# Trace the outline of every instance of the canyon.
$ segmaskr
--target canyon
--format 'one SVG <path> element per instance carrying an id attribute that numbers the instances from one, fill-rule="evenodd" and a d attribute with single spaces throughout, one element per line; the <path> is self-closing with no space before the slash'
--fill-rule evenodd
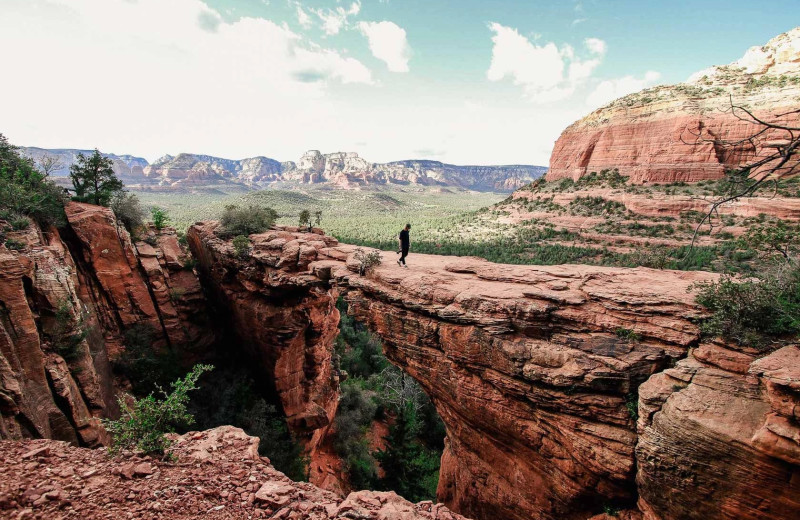
<path id="1" fill-rule="evenodd" d="M 723 143 L 738 141 L 751 136 L 759 129 L 739 110 L 733 115 L 730 104 L 748 107 L 762 120 L 778 122 L 798 127 L 800 113 L 794 112 L 800 105 L 800 27 L 773 38 L 763 46 L 751 48 L 741 59 L 729 65 L 713 67 L 694 74 L 686 83 L 653 87 L 620 98 L 580 119 L 565 129 L 555 144 L 546 180 L 569 178 L 575 180 L 594 171 L 616 168 L 635 183 L 695 182 L 723 177 L 727 169 L 735 168 L 764 156 L 771 151 L 771 142 L 784 135 L 768 131 L 750 143 L 728 148 Z"/>
<path id="2" fill-rule="evenodd" d="M 187 360 L 202 360 L 216 337 L 211 323 L 222 321 L 237 337 L 224 348 L 239 348 L 266 381 L 271 381 L 290 428 L 312 457 L 331 426 L 337 403 L 339 374 L 330 359 L 339 318 L 334 299 L 344 297 L 351 313 L 382 338 L 387 357 L 417 380 L 432 399 L 448 430 L 437 498 L 450 509 L 471 518 L 589 518 L 612 506 L 633 518 L 791 518 L 800 503 L 797 476 L 800 465 L 797 382 L 800 351 L 793 345 L 763 353 L 717 341 L 702 340 L 696 321 L 704 316 L 688 287 L 717 277 L 711 273 L 577 266 L 518 266 L 493 264 L 479 259 L 414 255 L 411 269 L 393 266 L 394 254 L 383 253 L 384 263 L 367 276 L 360 276 L 354 246 L 339 243 L 318 229 L 277 228 L 251 237 L 252 251 L 246 258 L 236 254 L 231 242 L 217 236 L 218 222 L 195 223 L 186 235 L 196 267 L 171 230 L 150 230 L 144 240 L 133 242 L 108 209 L 73 202 L 67 206 L 68 226 L 59 233 L 34 227 L 11 233 L 25 245 L 16 251 L 0 246 L 0 325 L 0 431 L 5 439 L 50 438 L 90 447 L 108 442 L 99 419 L 117 414 L 115 396 L 128 385 L 111 367 L 125 349 L 124 332 L 141 325 L 154 331 L 154 348 L 174 348 Z M 64 359 L 57 348 L 58 308 L 66 307 L 71 323 L 89 325 L 75 357 Z M 312 482 L 323 481 L 325 475 L 311 475 Z"/>
<path id="3" fill-rule="evenodd" d="M 166 155 L 149 164 L 146 159 L 128 155 L 102 154 L 112 160 L 115 173 L 128 187 L 153 190 L 189 190 L 206 186 L 223 186 L 256 189 L 277 185 L 289 187 L 307 184 L 322 184 L 341 189 L 359 189 L 371 186 L 446 186 L 472 190 L 509 192 L 543 176 L 547 169 L 542 166 L 520 165 L 490 166 L 458 166 L 430 160 L 410 160 L 381 163 L 369 162 L 353 152 L 321 153 L 315 149 L 305 153 L 297 162 L 287 161 L 282 162 L 263 156 L 234 160 L 199 154 L 182 153 L 175 156 Z M 90 155 L 92 150 L 62 149 L 46 149 L 34 147 L 21 147 L 21 153 L 37 161 L 45 157 L 57 158 L 59 167 L 52 171 L 53 178 L 67 180 L 69 168 L 77 159 L 78 154 Z"/>

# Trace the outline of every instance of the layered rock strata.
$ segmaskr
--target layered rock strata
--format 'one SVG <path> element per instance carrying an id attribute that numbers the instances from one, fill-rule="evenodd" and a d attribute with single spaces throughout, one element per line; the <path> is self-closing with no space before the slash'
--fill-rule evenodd
<path id="1" fill-rule="evenodd" d="M 616 168 L 634 183 L 693 182 L 724 177 L 726 169 L 738 167 L 774 151 L 771 141 L 788 138 L 783 132 L 767 132 L 745 146 L 725 147 L 723 142 L 735 142 L 752 136 L 761 128 L 749 121 L 744 121 L 730 112 L 731 103 L 747 107 L 763 120 L 781 122 L 797 127 L 800 114 L 781 115 L 800 108 L 800 27 L 771 39 L 765 46 L 751 48 L 742 59 L 727 66 L 714 67 L 696 74 L 685 83 L 651 88 L 617 99 L 569 126 L 555 143 L 546 179 L 578 178 L 594 171 Z M 740 110 L 737 115 L 747 116 Z"/>
<path id="2" fill-rule="evenodd" d="M 149 234 L 153 247 L 145 242 L 133 243 L 128 233 L 118 225 L 110 209 L 86 204 L 71 203 L 66 206 L 67 225 L 59 233 L 54 229 L 43 230 L 31 223 L 27 229 L 8 233 L 9 242 L 0 246 L 0 424 L 0 436 L 4 438 L 45 437 L 93 446 L 105 442 L 105 433 L 98 419 L 117 415 L 116 392 L 126 384 L 112 373 L 111 365 L 125 350 L 124 333 L 134 327 L 146 327 L 152 334 L 155 349 L 176 348 L 188 360 L 205 355 L 214 337 L 201 288 L 195 274 L 186 267 L 189 257 L 181 250 L 173 229 Z"/>
<path id="3" fill-rule="evenodd" d="M 702 492 L 682 488 L 683 495 L 667 499 L 659 490 L 669 485 L 673 476 L 669 471 L 649 471 L 647 445 L 680 445 L 686 429 L 695 427 L 690 410 L 673 409 L 671 421 L 677 426 L 655 442 L 640 420 L 638 434 L 634 418 L 637 402 L 651 422 L 668 413 L 669 407 L 656 411 L 646 384 L 638 401 L 639 386 L 679 370 L 709 348 L 704 345 L 685 358 L 701 341 L 696 321 L 704 315 L 688 289 L 693 283 L 715 279 L 715 274 L 582 266 L 527 267 L 492 264 L 481 260 L 414 255 L 411 269 L 395 268 L 392 254 L 383 253 L 383 264 L 367 277 L 359 276 L 353 248 L 316 233 L 300 233 L 292 227 L 250 236 L 253 251 L 248 258 L 237 258 L 230 243 L 216 237 L 217 223 L 199 223 L 189 230 L 190 243 L 210 287 L 216 285 L 241 324 L 272 327 L 275 309 L 285 305 L 273 291 L 299 291 L 298 302 L 321 299 L 332 304 L 332 292 L 343 294 L 352 313 L 382 338 L 388 358 L 416 378 L 431 397 L 448 430 L 440 478 L 439 499 L 456 511 L 475 518 L 588 518 L 610 505 L 633 508 L 636 503 L 652 518 L 726 518 L 724 511 L 711 514 L 706 507 L 689 514 L 692 504 L 704 501 Z M 783 468 L 774 486 L 756 496 L 781 495 L 770 502 L 764 501 L 762 515 L 787 519 L 787 497 L 797 496 L 795 451 L 799 441 L 787 424 L 795 425 L 794 410 L 798 401 L 790 374 L 776 373 L 759 385 L 773 390 L 752 391 L 739 408 L 759 434 L 751 449 L 766 475 Z M 699 445 L 675 463 L 674 471 L 729 488 L 731 500 L 745 500 L 750 487 L 715 471 L 714 449 L 728 442 L 723 429 L 711 428 L 698 436 Z M 306 373 L 327 375 L 324 367 L 314 367 L 333 346 L 304 343 Z M 713 377 L 704 384 L 728 399 L 738 399 L 736 386 Z M 308 402 L 323 394 L 318 376 L 307 385 Z M 335 309 L 322 305 L 317 321 L 335 323 Z M 295 325 L 288 335 L 327 341 L 325 334 L 307 334 Z M 738 385 L 752 385 L 746 372 L 732 375 Z M 725 410 L 711 409 L 707 420 L 724 420 Z M 291 351 L 281 344 L 272 347 L 280 357 Z M 774 362 L 760 369 L 773 375 Z M 270 348 L 262 339 L 258 348 Z"/>

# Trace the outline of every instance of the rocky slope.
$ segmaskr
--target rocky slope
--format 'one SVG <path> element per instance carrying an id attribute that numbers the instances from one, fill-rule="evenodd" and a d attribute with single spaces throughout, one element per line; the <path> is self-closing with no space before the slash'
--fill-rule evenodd
<path id="1" fill-rule="evenodd" d="M 430 396 L 448 428 L 438 498 L 458 512 L 476 518 L 587 518 L 609 506 L 633 507 L 637 502 L 649 518 L 730 518 L 737 507 L 756 518 L 790 518 L 800 492 L 797 488 L 798 427 L 794 411 L 797 401 L 792 374 L 778 371 L 780 363 L 750 351 L 745 357 L 725 345 L 700 345 L 696 321 L 702 314 L 687 289 L 694 282 L 714 278 L 712 274 L 578 266 L 532 267 L 494 265 L 484 261 L 415 255 L 410 270 L 393 266 L 393 255 L 384 252 L 384 264 L 368 277 L 358 277 L 353 247 L 339 244 L 316 233 L 299 233 L 292 227 L 251 236 L 253 251 L 248 259 L 235 258 L 231 244 L 215 237 L 216 222 L 193 225 L 188 234 L 205 284 L 222 288 L 225 300 L 235 314 L 274 316 L 274 311 L 249 311 L 264 306 L 275 286 L 293 287 L 300 302 L 311 294 L 333 303 L 334 294 L 344 294 L 352 312 L 382 338 L 388 358 L 415 377 Z M 740 471 L 719 471 L 719 450 L 729 449 L 732 441 L 737 451 L 737 470 L 751 466 L 771 480 L 762 488 L 752 487 L 749 477 Z M 324 370 L 313 366 L 332 345 L 306 346 L 303 371 L 314 375 Z M 716 490 L 731 506 L 715 511 L 703 504 L 706 489 Z M 733 436 L 727 418 L 746 414 L 748 427 Z M 632 415 L 639 388 L 642 417 L 637 428 Z M 329 317 L 317 316 L 317 323 L 335 319 L 333 306 L 319 305 Z M 682 383 L 658 385 L 666 377 L 682 377 Z M 686 370 L 708 373 L 695 379 L 681 374 Z M 319 394 L 317 380 L 312 378 L 308 395 Z M 676 404 L 694 395 L 691 408 Z M 681 490 L 681 494 L 663 494 L 671 485 Z M 689 450 L 686 428 L 694 429 Z M 739 370 L 730 370 L 731 359 L 740 364 Z M 698 490 L 690 485 L 699 480 L 705 485 Z M 702 398 L 711 391 L 716 401 Z M 728 371 L 722 378 L 714 370 Z"/>
<path id="2" fill-rule="evenodd" d="M 771 40 L 765 46 L 750 48 L 743 58 L 729 65 L 714 67 L 693 75 L 686 83 L 650 88 L 618 99 L 569 126 L 556 142 L 551 158 L 547 179 L 578 178 L 591 172 L 615 168 L 636 183 L 671 182 L 691 182 L 722 177 L 726 169 L 747 163 L 765 152 L 765 146 L 775 134 L 764 134 L 751 146 L 729 151 L 720 146 L 721 140 L 736 141 L 754 134 L 754 125 L 735 118 L 730 112 L 730 99 L 736 104 L 750 107 L 759 117 L 778 120 L 799 126 L 800 114 L 778 117 L 782 113 L 800 108 L 800 26 Z M 695 134 L 702 133 L 708 139 L 696 143 Z"/>
<path id="3" fill-rule="evenodd" d="M 189 257 L 180 248 L 174 230 L 150 233 L 149 242 L 133 242 L 125 229 L 119 229 L 110 209 L 71 202 L 66 209 L 68 224 L 60 234 L 54 229 L 42 230 L 32 224 L 25 230 L 8 232 L 6 236 L 15 249 L 0 245 L 0 433 L 3 438 L 45 437 L 93 446 L 104 442 L 104 433 L 98 418 L 116 415 L 116 390 L 126 383 L 112 374 L 111 366 L 124 350 L 124 333 L 135 327 L 146 328 L 152 335 L 155 349 L 173 348 L 189 359 L 204 355 L 214 338 L 205 302 L 198 280 L 192 271 L 183 268 Z"/>
<path id="4" fill-rule="evenodd" d="M 412 504 L 393 493 L 364 491 L 352 493 L 345 499 L 305 483 L 295 483 L 272 467 L 268 459 L 258 456 L 258 439 L 246 435 L 242 430 L 230 427 L 221 427 L 203 432 L 193 432 L 175 438 L 174 453 L 178 457 L 174 463 L 133 456 L 110 458 L 104 450 L 90 450 L 72 447 L 62 442 L 47 440 L 20 442 L 0 441 L 0 518 L 82 518 L 88 520 L 113 518 L 226 519 L 272 518 L 314 520 L 345 519 L 464 520 L 443 506 L 426 502 Z"/>

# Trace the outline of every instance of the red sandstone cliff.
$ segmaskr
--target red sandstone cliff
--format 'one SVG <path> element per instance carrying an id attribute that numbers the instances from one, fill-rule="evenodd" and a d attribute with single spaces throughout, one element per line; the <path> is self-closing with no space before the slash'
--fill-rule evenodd
<path id="1" fill-rule="evenodd" d="M 728 66 L 714 67 L 696 74 L 686 83 L 652 88 L 618 99 L 569 126 L 555 143 L 546 180 L 565 178 L 575 179 L 594 171 L 616 168 L 634 183 L 683 181 L 690 182 L 723 177 L 725 169 L 747 163 L 764 153 L 769 134 L 758 139 L 753 147 L 728 153 L 715 142 L 706 141 L 695 143 L 693 135 L 703 130 L 705 137 L 733 141 L 748 137 L 756 131 L 753 124 L 739 120 L 728 113 L 731 98 L 736 104 L 748 106 L 763 118 L 771 119 L 790 110 L 800 108 L 800 28 L 796 28 L 771 40 L 765 46 L 751 48 L 744 57 Z M 798 126 L 800 115 L 795 114 L 780 119 Z"/>
<path id="2" fill-rule="evenodd" d="M 151 233 L 156 247 L 141 242 L 133 244 L 128 233 L 119 228 L 110 209 L 86 204 L 70 203 L 66 208 L 68 224 L 60 233 L 54 229 L 42 230 L 32 224 L 27 230 L 8 233 L 8 237 L 20 243 L 20 250 L 11 250 L 0 244 L 0 415 L 0 438 L 45 437 L 93 446 L 103 442 L 105 433 L 98 419 L 116 415 L 116 393 L 119 382 L 112 373 L 111 364 L 123 351 L 123 333 L 134 325 L 147 324 L 154 332 L 155 348 L 178 348 L 188 357 L 200 355 L 214 339 L 200 285 L 195 275 L 183 267 L 189 257 L 181 249 L 173 230 Z M 69 337 L 74 337 L 77 344 L 65 347 Z"/>
<path id="3" fill-rule="evenodd" d="M 387 357 L 415 377 L 429 394 L 447 427 L 447 446 L 443 457 L 438 498 L 457 512 L 476 518 L 588 518 L 609 504 L 638 505 L 651 518 L 732 518 L 738 504 L 760 504 L 760 510 L 743 508 L 747 518 L 790 518 L 797 498 L 800 445 L 795 411 L 798 405 L 795 376 L 765 354 L 742 353 L 723 345 L 700 345 L 696 320 L 704 314 L 686 288 L 693 282 L 715 278 L 711 273 L 575 266 L 538 267 L 498 265 L 479 260 L 416 255 L 413 269 L 396 268 L 390 258 L 369 277 L 359 277 L 351 247 L 321 236 L 282 229 L 251 236 L 253 255 L 245 260 L 235 258 L 230 244 L 215 237 L 216 223 L 204 223 L 189 229 L 190 242 L 210 286 L 218 284 L 232 312 L 254 327 L 273 327 L 272 318 L 286 301 L 268 299 L 275 289 L 298 291 L 301 311 L 333 289 L 344 294 L 353 313 L 383 338 Z M 331 343 L 311 344 L 305 339 L 297 349 L 306 353 L 303 371 L 323 375 Z M 271 356 L 287 355 L 293 349 L 250 339 L 252 346 L 274 351 Z M 306 403 L 313 403 L 323 383 L 318 377 L 306 383 Z M 755 487 L 741 469 L 753 466 L 770 484 Z M 714 489 L 728 506 L 714 510 L 706 503 L 706 489 Z M 629 411 L 639 390 L 642 416 L 637 429 Z M 732 449 L 737 451 L 736 472 L 718 460 Z M 335 310 L 321 305 L 317 323 L 335 321 Z M 747 416 L 747 427 L 733 435 L 730 417 Z M 290 345 L 309 322 L 285 328 Z M 639 339 L 620 338 L 619 329 L 635 331 Z M 682 382 L 660 384 L 664 377 L 681 378 Z M 332 342 L 332 336 L 316 335 L 316 341 Z M 679 494 L 665 494 L 670 488 L 681 489 Z"/>

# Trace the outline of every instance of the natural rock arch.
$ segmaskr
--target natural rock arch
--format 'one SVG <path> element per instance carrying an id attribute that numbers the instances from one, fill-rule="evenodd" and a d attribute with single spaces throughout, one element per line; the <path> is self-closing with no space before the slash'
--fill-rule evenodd
<path id="1" fill-rule="evenodd" d="M 660 484 L 680 489 L 679 475 L 692 463 L 690 453 L 681 464 L 670 466 L 669 447 L 683 445 L 673 429 L 665 434 L 662 424 L 689 421 L 695 429 L 696 442 L 706 442 L 702 457 L 717 456 L 730 432 L 691 414 L 665 406 L 674 392 L 697 406 L 690 377 L 715 377 L 733 387 L 750 389 L 740 396 L 721 385 L 716 399 L 728 406 L 744 406 L 753 412 L 749 435 L 766 434 L 769 397 L 757 393 L 769 386 L 765 373 L 747 383 L 743 374 L 757 357 L 720 344 L 701 344 L 696 320 L 704 314 L 686 290 L 693 282 L 715 278 L 715 274 L 582 266 L 509 266 L 472 259 L 416 255 L 413 269 L 381 267 L 368 277 L 358 276 L 352 248 L 320 233 L 299 233 L 296 228 L 285 228 L 251 236 L 253 248 L 249 259 L 237 259 L 230 244 L 215 235 L 216 223 L 199 223 L 187 234 L 205 285 L 231 313 L 253 348 L 275 358 L 273 376 L 291 427 L 313 450 L 335 414 L 337 379 L 329 361 L 339 317 L 333 299 L 341 293 L 349 303 L 349 311 L 381 337 L 387 357 L 418 380 L 435 404 L 448 429 L 438 498 L 457 511 L 475 518 L 586 518 L 608 506 L 638 506 L 653 517 L 676 518 L 670 511 L 706 510 L 702 496 L 683 490 L 680 508 L 657 498 Z M 797 462 L 764 444 L 749 443 L 737 455 L 770 483 L 763 489 L 738 481 L 719 492 L 720 502 L 740 504 L 742 517 L 757 518 L 764 512 L 737 499 L 746 493 L 768 502 L 772 516 L 789 518 L 798 498 L 796 485 L 785 486 L 798 471 Z M 646 396 L 638 425 L 631 415 L 637 388 Z M 691 469 L 706 484 L 719 478 L 710 471 Z M 637 467 L 636 443 L 649 460 Z M 735 368 L 718 361 L 732 356 L 739 361 Z"/>

